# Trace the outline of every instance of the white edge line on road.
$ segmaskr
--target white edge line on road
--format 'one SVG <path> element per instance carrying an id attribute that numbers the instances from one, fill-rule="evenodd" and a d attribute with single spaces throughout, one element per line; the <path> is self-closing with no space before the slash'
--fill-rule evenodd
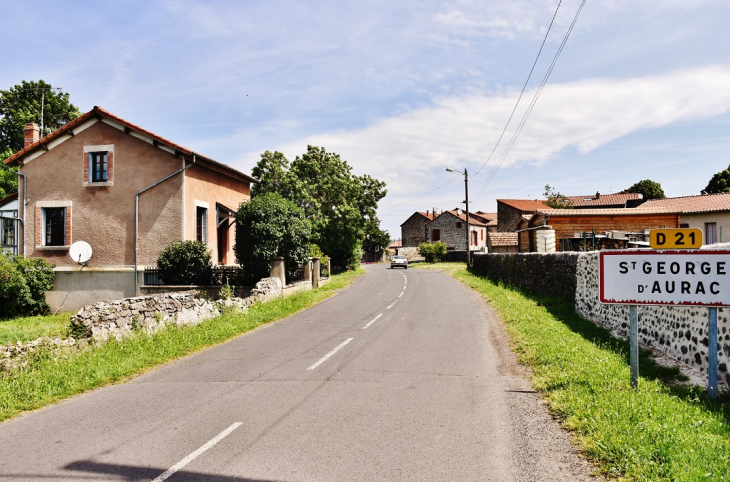
<path id="1" fill-rule="evenodd" d="M 403 295 L 405 291 L 404 291 L 400 293 L 398 297 L 399 298 L 401 298 Z"/>
<path id="2" fill-rule="evenodd" d="M 373 320 L 368 323 L 362 328 L 363 330 L 368 328 L 370 326 L 382 316 L 384 314 L 380 313 L 382 314 L 377 315 Z"/>
<path id="3" fill-rule="evenodd" d="M 311 366 L 306 369 L 309 370 L 313 370 L 325 361 L 332 356 L 338 351 L 354 339 L 355 338 L 349 338 L 319 360 Z"/>
<path id="4" fill-rule="evenodd" d="M 225 430 L 209 441 L 204 445 L 183 459 L 152 481 L 153 482 L 162 482 L 184 467 L 200 455 L 212 447 L 240 426 L 243 422 L 235 422 Z"/>
<path id="5" fill-rule="evenodd" d="M 390 305 L 385 308 L 387 309 L 391 309 L 397 302 L 397 300 Z"/>

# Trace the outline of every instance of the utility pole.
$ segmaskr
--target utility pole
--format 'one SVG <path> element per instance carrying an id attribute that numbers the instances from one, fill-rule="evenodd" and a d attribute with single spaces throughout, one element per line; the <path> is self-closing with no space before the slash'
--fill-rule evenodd
<path id="1" fill-rule="evenodd" d="M 451 172 L 456 172 L 460 173 L 464 175 L 465 185 L 465 202 L 466 226 L 465 230 L 466 234 L 466 251 L 467 267 L 471 266 L 470 244 L 471 242 L 470 233 L 471 235 L 470 228 L 469 203 L 468 194 L 468 172 L 466 167 L 463 172 L 449 168 L 446 168 L 446 171 Z"/>

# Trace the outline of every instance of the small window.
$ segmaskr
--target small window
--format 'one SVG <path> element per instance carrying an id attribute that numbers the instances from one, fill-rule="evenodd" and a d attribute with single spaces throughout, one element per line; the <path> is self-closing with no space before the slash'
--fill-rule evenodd
<path id="1" fill-rule="evenodd" d="M 456 222 L 456 227 L 457 229 L 461 229 L 462 227 L 462 223 L 463 222 L 460 221 Z"/>
<path id="2" fill-rule="evenodd" d="M 47 208 L 43 208 L 43 246 L 66 246 L 66 207 L 49 207 Z"/>
<path id="3" fill-rule="evenodd" d="M 481 239 L 483 242 L 484 238 L 484 230 L 480 230 L 481 235 Z"/>
<path id="4" fill-rule="evenodd" d="M 705 244 L 707 245 L 717 243 L 717 234 L 716 223 L 705 223 Z"/>
<path id="5" fill-rule="evenodd" d="M 198 206 L 196 209 L 196 240 L 205 243 L 207 242 L 207 208 Z"/>
<path id="6" fill-rule="evenodd" d="M 89 153 L 90 171 L 90 182 L 108 182 L 108 151 L 103 152 L 93 152 Z"/>
<path id="7" fill-rule="evenodd" d="M 2 247 L 5 248 L 12 249 L 16 247 L 15 238 L 15 220 L 7 219 L 2 219 Z"/>
<path id="8" fill-rule="evenodd" d="M 431 241 L 433 242 L 440 241 L 441 239 L 441 230 L 439 229 L 432 229 L 431 234 Z"/>

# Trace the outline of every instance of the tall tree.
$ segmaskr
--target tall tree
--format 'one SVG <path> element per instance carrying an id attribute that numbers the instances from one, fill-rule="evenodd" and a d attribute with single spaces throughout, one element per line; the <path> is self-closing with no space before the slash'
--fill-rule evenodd
<path id="1" fill-rule="evenodd" d="M 730 192 L 730 165 L 728 168 L 713 175 L 705 189 L 704 188 L 701 192 L 702 195 L 708 194 Z"/>
<path id="2" fill-rule="evenodd" d="M 41 125 L 41 113 L 43 110 L 43 118 L 44 132 L 40 135 L 45 135 L 57 129 L 80 115 L 79 109 L 69 102 L 69 94 L 59 92 L 46 82 L 42 80 L 29 82 L 24 80 L 19 84 L 14 86 L 7 90 L 0 90 L 0 163 L 14 153 L 22 149 L 24 144 L 24 127 L 26 123 L 31 122 Z M 0 167 L 0 188 L 7 194 L 17 191 L 17 175 L 10 173 L 4 168 Z"/>
<path id="3" fill-rule="evenodd" d="M 308 146 L 307 152 L 290 163 L 281 153 L 266 151 L 252 173 L 263 181 L 256 188 L 253 195 L 259 195 L 265 192 L 277 192 L 299 206 L 313 225 L 312 241 L 331 257 L 333 265 L 340 269 L 357 263 L 361 260 L 366 224 L 374 220 L 378 202 L 386 195 L 385 183 L 367 175 L 359 176 L 353 175 L 351 166 L 336 153 L 327 152 L 324 147 Z"/>
<path id="4" fill-rule="evenodd" d="M 659 199 L 665 199 L 666 197 L 660 183 L 647 179 L 635 183 L 625 191 L 631 193 L 638 193 L 642 194 L 644 200 Z"/>
<path id="5" fill-rule="evenodd" d="M 306 260 L 310 252 L 311 224 L 301 209 L 292 202 L 283 198 L 279 193 L 267 192 L 252 198 L 250 202 L 240 204 L 236 219 L 236 243 L 234 247 L 238 263 L 244 267 L 250 282 L 255 282 L 269 275 L 270 262 L 272 258 L 280 256 L 284 258 L 287 276 L 291 277 Z"/>

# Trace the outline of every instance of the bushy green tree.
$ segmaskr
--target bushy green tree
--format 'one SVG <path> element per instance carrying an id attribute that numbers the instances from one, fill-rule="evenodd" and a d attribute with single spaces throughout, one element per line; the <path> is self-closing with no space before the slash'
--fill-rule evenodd
<path id="1" fill-rule="evenodd" d="M 280 152 L 265 152 L 251 173 L 262 180 L 253 190 L 253 198 L 267 192 L 275 192 L 299 206 L 312 223 L 312 239 L 323 251 L 329 255 L 335 268 L 342 269 L 349 265 L 356 265 L 361 259 L 367 223 L 376 221 L 377 202 L 386 195 L 385 184 L 367 175 L 359 176 L 353 175 L 351 166 L 336 153 L 327 152 L 324 148 L 309 145 L 305 154 L 290 163 Z"/>
<path id="2" fill-rule="evenodd" d="M 574 206 L 571 200 L 566 196 L 562 194 L 556 190 L 548 184 L 545 184 L 545 190 L 544 195 L 547 199 L 545 204 L 554 209 L 572 209 Z"/>
<path id="3" fill-rule="evenodd" d="M 78 108 L 69 102 L 69 93 L 59 92 L 46 82 L 42 80 L 36 81 L 23 81 L 19 84 L 14 86 L 7 90 L 0 90 L 0 151 L 10 148 L 14 153 L 23 148 L 24 140 L 24 127 L 26 123 L 31 122 L 41 125 L 41 102 L 43 99 L 43 123 L 46 129 L 41 135 L 45 135 L 55 130 L 79 116 L 80 112 Z"/>
<path id="4" fill-rule="evenodd" d="M 379 222 L 377 218 L 367 220 L 364 231 L 365 233 L 365 238 L 363 242 L 363 250 L 368 253 L 384 252 L 390 244 L 390 234 L 386 231 L 380 229 Z"/>
<path id="5" fill-rule="evenodd" d="M 211 285 L 213 277 L 211 253 L 206 244 L 199 241 L 188 241 L 173 242 L 164 248 L 157 260 L 157 265 L 161 279 L 166 285 L 183 285 L 206 286 Z"/>
<path id="6" fill-rule="evenodd" d="M 293 276 L 298 268 L 306 262 L 310 253 L 311 233 L 311 224 L 303 211 L 292 202 L 285 199 L 278 193 L 271 192 L 260 194 L 239 206 L 236 222 L 236 243 L 234 247 L 238 263 L 245 268 L 250 281 L 254 282 L 269 276 L 271 259 L 277 257 L 283 257 L 288 278 Z"/>
<path id="7" fill-rule="evenodd" d="M 631 193 L 641 193 L 644 200 L 659 199 L 665 199 L 666 196 L 660 183 L 647 179 L 635 183 L 625 191 Z"/>
<path id="8" fill-rule="evenodd" d="M 425 258 L 426 262 L 433 263 L 437 262 L 444 258 L 446 254 L 447 250 L 446 244 L 440 241 L 432 243 L 424 242 L 419 245 L 419 254 Z"/>
<path id="9" fill-rule="evenodd" d="M 43 101 L 43 119 L 44 131 L 41 136 L 45 135 L 61 127 L 81 114 L 78 108 L 69 102 L 69 93 L 60 93 L 44 80 L 36 81 L 24 81 L 6 90 L 0 90 L 0 198 L 17 191 L 17 176 L 3 167 L 3 161 L 24 147 L 24 127 L 26 123 L 31 122 L 41 126 L 41 101 Z"/>
<path id="10" fill-rule="evenodd" d="M 28 316 L 45 314 L 49 312 L 49 308 L 45 300 L 45 293 L 53 287 L 54 274 L 53 270 L 54 265 L 40 258 L 28 258 L 0 253 L 0 318 L 10 318 L 18 316 Z"/>
<path id="11" fill-rule="evenodd" d="M 728 168 L 713 175 L 708 184 L 701 192 L 702 195 L 709 194 L 730 192 L 730 165 Z"/>

